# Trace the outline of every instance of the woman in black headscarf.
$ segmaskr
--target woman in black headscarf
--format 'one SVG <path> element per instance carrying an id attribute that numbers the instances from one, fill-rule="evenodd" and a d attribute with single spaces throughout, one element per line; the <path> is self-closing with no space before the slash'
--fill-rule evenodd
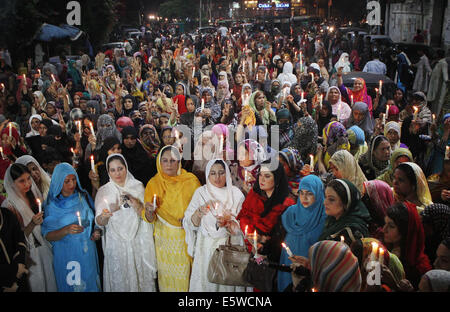
<path id="1" fill-rule="evenodd" d="M 122 107 L 121 111 L 114 110 L 114 115 L 116 120 L 121 117 L 123 116 L 130 117 L 130 113 L 133 111 L 138 110 L 138 104 L 134 96 L 133 96 L 129 94 L 122 98 Z M 115 99 L 117 100 L 115 101 L 119 100 L 121 99 Z"/>
<path id="2" fill-rule="evenodd" d="M 129 126 L 124 128 L 123 128 L 121 133 L 123 140 L 121 147 L 122 151 L 122 154 L 125 158 L 129 167 L 129 170 L 137 180 L 141 181 L 145 186 L 148 182 L 157 172 L 155 159 L 150 159 L 147 153 L 138 140 L 138 135 L 137 130 L 133 127 Z"/>
<path id="3" fill-rule="evenodd" d="M 323 132 L 323 128 L 330 122 L 332 117 L 333 117 L 332 111 L 332 107 L 330 102 L 326 100 L 324 100 L 322 104 L 322 108 L 318 111 L 318 114 L 316 114 L 316 120 L 318 127 L 318 133 L 322 133 Z"/>

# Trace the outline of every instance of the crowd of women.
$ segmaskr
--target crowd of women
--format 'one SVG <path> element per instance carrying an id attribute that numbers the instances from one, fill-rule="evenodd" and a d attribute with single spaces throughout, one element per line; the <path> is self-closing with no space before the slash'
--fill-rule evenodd
<path id="1" fill-rule="evenodd" d="M 350 70 L 348 55 L 354 48 L 332 50 L 333 70 L 326 67 L 327 56 L 319 35 L 312 41 L 306 30 L 291 37 L 262 33 L 231 33 L 202 37 L 194 42 L 184 35 L 176 37 L 153 29 L 151 40 L 142 39 L 140 51 L 130 55 L 123 49 L 100 51 L 94 58 L 84 54 L 78 62 L 61 57 L 58 66 L 49 63 L 35 64 L 30 60 L 15 72 L 1 59 L 1 71 L 9 77 L 0 86 L 1 125 L 0 174 L 3 184 L 0 217 L 0 284 L 2 291 L 71 292 L 235 291 L 258 291 L 257 287 L 221 285 L 209 282 L 207 269 L 214 250 L 228 242 L 244 246 L 261 261 L 291 267 L 295 272 L 277 271 L 271 290 L 293 292 L 384 291 L 388 292 L 449 291 L 450 279 L 450 164 L 449 155 L 450 113 L 431 114 L 424 92 L 369 90 L 362 78 L 355 79 L 352 87 L 346 87 L 342 79 Z M 374 262 L 379 264 L 379 283 L 372 282 Z M 299 275 L 298 267 L 309 273 Z"/>

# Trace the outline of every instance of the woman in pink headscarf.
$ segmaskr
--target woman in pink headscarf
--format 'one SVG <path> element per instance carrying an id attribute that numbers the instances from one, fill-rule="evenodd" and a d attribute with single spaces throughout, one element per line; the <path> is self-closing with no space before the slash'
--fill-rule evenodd
<path id="1" fill-rule="evenodd" d="M 385 182 L 380 180 L 370 180 L 363 183 L 364 186 L 363 197 L 362 199 L 366 206 L 369 211 L 372 220 L 369 225 L 369 230 L 370 236 L 379 239 L 383 239 L 383 227 L 385 223 L 384 218 L 386 214 L 387 208 L 394 204 L 394 200 L 393 191 L 389 185 Z"/>
<path id="2" fill-rule="evenodd" d="M 367 93 L 367 89 L 366 84 L 363 78 L 356 78 L 354 81 L 353 88 L 352 90 L 344 86 L 343 81 L 342 74 L 342 68 L 340 68 L 337 73 L 339 90 L 341 91 L 342 97 L 348 99 L 348 103 L 352 103 L 362 102 L 366 103 L 369 109 L 370 115 L 372 116 L 373 105 L 372 104 L 372 99 Z M 351 99 L 353 95 L 353 102 Z"/>

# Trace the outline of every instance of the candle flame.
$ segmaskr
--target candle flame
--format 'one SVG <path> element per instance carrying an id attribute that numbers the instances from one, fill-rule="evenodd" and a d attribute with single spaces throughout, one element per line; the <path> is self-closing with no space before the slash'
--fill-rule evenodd
<path id="1" fill-rule="evenodd" d="M 245 228 L 245 235 L 247 235 L 248 227 L 248 225 L 246 225 Z"/>
<path id="2" fill-rule="evenodd" d="M 416 114 L 418 110 L 418 109 L 419 108 L 415 106 L 413 107 L 415 112 Z"/>
<path id="3" fill-rule="evenodd" d="M 91 160 L 94 160 L 94 156 L 92 154 L 90 157 Z"/>
<path id="4" fill-rule="evenodd" d="M 36 199 L 37 203 L 40 204 L 41 203 L 40 199 Z"/>
<path id="5" fill-rule="evenodd" d="M 80 216 L 80 212 L 78 211 L 77 210 L 76 214 L 79 218 Z"/>
<path id="6" fill-rule="evenodd" d="M 371 243 L 372 247 L 372 252 L 376 252 L 378 248 L 378 243 L 374 242 Z"/>
<path id="7" fill-rule="evenodd" d="M 287 247 L 285 243 L 283 241 L 282 243 L 282 247 L 285 248 Z"/>
<path id="8" fill-rule="evenodd" d="M 312 287 L 311 292 L 317 292 L 315 288 L 313 288 Z"/>
<path id="9" fill-rule="evenodd" d="M 345 242 L 345 240 L 344 236 L 342 236 L 340 237 L 341 241 L 341 242 Z"/>

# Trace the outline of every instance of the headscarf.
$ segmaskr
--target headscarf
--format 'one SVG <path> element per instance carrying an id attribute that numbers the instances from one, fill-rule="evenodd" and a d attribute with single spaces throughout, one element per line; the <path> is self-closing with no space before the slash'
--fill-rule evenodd
<path id="1" fill-rule="evenodd" d="M 443 240 L 450 236 L 450 207 L 444 204 L 435 203 L 425 207 L 425 208 L 421 215 L 423 224 L 431 224 L 433 228 L 433 232 L 438 233 L 442 241 Z"/>
<path id="2" fill-rule="evenodd" d="M 387 136 L 387 135 L 390 130 L 394 130 L 398 134 L 399 138 L 397 142 L 394 147 L 393 149 L 391 145 L 392 151 L 394 151 L 399 148 L 400 148 L 401 142 L 400 143 L 401 133 L 401 127 L 399 123 L 394 121 L 387 122 L 384 128 L 384 135 Z"/>
<path id="3" fill-rule="evenodd" d="M 323 130 L 323 142 L 326 147 L 327 145 L 327 150 L 324 158 L 324 162 L 327 167 L 329 160 L 334 153 L 338 150 L 350 150 L 350 144 L 348 140 L 348 135 L 345 127 L 340 123 L 336 121 L 332 121 L 325 126 Z"/>
<path id="4" fill-rule="evenodd" d="M 359 127 L 355 125 L 347 129 L 348 137 L 349 140 L 351 144 L 358 145 L 360 146 L 365 144 L 365 134 L 363 130 Z"/>
<path id="5" fill-rule="evenodd" d="M 406 244 L 405 249 L 402 253 L 402 257 L 406 259 L 406 260 L 410 266 L 415 268 L 421 275 L 432 269 L 432 268 L 429 262 L 429 259 L 424 252 L 425 244 L 425 237 L 423 225 L 415 205 L 408 202 L 404 202 L 408 212 L 408 229 L 407 236 L 405 240 Z"/>
<path id="6" fill-rule="evenodd" d="M 345 52 L 343 52 L 340 56 L 339 60 L 336 63 L 334 67 L 336 71 L 337 72 L 340 67 L 343 67 L 343 73 L 347 73 L 351 72 L 351 68 L 350 66 L 351 64 L 349 60 L 349 54 Z"/>
<path id="7" fill-rule="evenodd" d="M 361 128 L 364 132 L 366 138 L 371 138 L 374 131 L 374 127 L 369 111 L 369 109 L 366 103 L 362 102 L 356 102 L 353 106 L 352 111 L 358 111 L 364 114 L 364 117 L 361 121 L 357 122 L 354 119 L 353 114 L 351 114 L 347 127 L 352 127 L 350 126 L 356 125 Z"/>
<path id="8" fill-rule="evenodd" d="M 30 163 L 32 163 L 39 169 L 41 178 L 41 185 L 39 186 L 38 187 L 43 196 L 43 200 L 44 199 L 46 198 L 49 191 L 50 182 L 51 180 L 49 174 L 41 167 L 39 163 L 33 156 L 27 155 L 23 155 L 17 159 L 15 163 L 21 164 L 26 166 Z"/>
<path id="9" fill-rule="evenodd" d="M 363 84 L 363 86 L 361 90 L 357 92 L 349 89 L 347 87 L 347 93 L 350 98 L 353 94 L 353 99 L 354 103 L 361 102 L 363 102 L 367 104 L 370 113 L 372 116 L 372 101 L 371 97 L 367 94 L 367 88 L 366 83 L 364 79 L 359 77 L 355 79 L 357 79 L 361 80 Z"/>
<path id="10" fill-rule="evenodd" d="M 422 170 L 416 163 L 412 162 L 406 162 L 402 164 L 405 164 L 409 166 L 413 169 L 416 179 L 417 187 L 416 191 L 418 200 L 422 203 L 423 207 L 417 207 L 418 210 L 423 210 L 424 207 L 433 204 L 431 195 L 426 178 Z"/>
<path id="11" fill-rule="evenodd" d="M 32 124 L 31 124 L 33 119 L 39 119 L 37 120 L 42 121 L 42 117 L 40 115 L 36 114 L 34 115 L 32 115 L 29 119 L 30 133 L 29 131 L 26 135 L 27 139 L 28 137 L 37 136 L 39 135 L 39 131 L 37 131 L 32 128 Z"/>
<path id="12" fill-rule="evenodd" d="M 130 113 L 133 111 L 138 110 L 138 104 L 134 96 L 127 94 L 127 95 L 123 97 L 123 103 L 128 99 L 130 99 L 132 101 L 133 105 L 131 109 L 125 109 L 125 104 L 124 104 L 123 105 L 123 116 L 130 117 Z M 171 99 L 167 98 L 166 101 L 171 101 Z M 158 99 L 159 102 L 162 99 Z"/>
<path id="13" fill-rule="evenodd" d="M 337 219 L 332 216 L 328 216 L 325 222 L 325 228 L 319 239 L 320 240 L 328 239 L 334 234 L 341 232 L 347 227 L 351 227 L 355 231 L 359 231 L 361 235 L 365 237 L 369 234 L 368 229 L 368 223 L 370 220 L 370 215 L 366 207 L 362 201 L 360 193 L 354 184 L 347 180 L 341 179 L 335 179 L 343 185 L 346 185 L 347 195 L 346 194 L 347 201 L 347 205 L 344 209 L 344 213 Z M 351 196 L 347 196 L 349 192 Z M 356 235 L 354 231 L 352 235 Z"/>
<path id="14" fill-rule="evenodd" d="M 284 228 L 287 232 L 285 239 L 285 243 L 289 246 L 293 254 L 305 257 L 307 257 L 309 249 L 313 243 L 317 241 L 322 231 L 326 217 L 324 205 L 324 187 L 322 181 L 316 175 L 308 175 L 301 180 L 299 190 L 305 190 L 314 194 L 315 202 L 308 207 L 304 207 L 299 198 L 296 205 L 288 207 L 282 215 L 281 220 Z M 291 281 L 289 273 L 282 274 L 278 273 L 278 288 L 281 292 Z M 285 250 L 282 250 L 280 261 L 281 264 L 289 264 L 288 260 L 288 256 Z"/>
<path id="15" fill-rule="evenodd" d="M 263 91 L 254 91 L 250 97 L 249 101 L 249 105 L 252 109 L 254 113 L 260 115 L 258 110 L 257 110 L 255 102 L 255 98 L 257 94 L 262 94 L 264 97 L 264 102 L 268 101 Z M 271 116 L 269 112 L 263 107 L 262 111 L 263 111 L 262 121 L 264 125 L 269 125 L 270 123 Z"/>
<path id="16" fill-rule="evenodd" d="M 157 156 L 157 153 L 159 149 L 161 142 L 156 129 L 153 125 L 148 124 L 144 124 L 139 130 L 139 138 L 141 138 L 142 132 L 146 129 L 150 129 L 152 133 L 151 137 L 152 145 L 154 146 L 148 146 L 144 143 L 142 139 L 139 139 L 139 141 L 144 149 L 145 149 L 150 156 L 155 157 Z"/>
<path id="17" fill-rule="evenodd" d="M 243 167 L 243 169 L 253 176 L 256 180 L 261 163 L 269 159 L 267 153 L 263 147 L 256 141 L 251 139 L 247 139 L 239 143 L 238 148 L 244 144 L 247 151 L 249 155 L 249 159 L 254 161 L 253 165 L 247 167 Z M 246 178 L 241 174 L 241 170 L 238 170 L 239 175 L 242 180 Z"/>
<path id="18" fill-rule="evenodd" d="M 431 287 L 431 292 L 449 292 L 450 290 L 450 272 L 448 271 L 435 269 L 429 271 L 425 273 L 425 275 L 429 283 L 430 289 Z"/>
<path id="19" fill-rule="evenodd" d="M 343 122 L 349 119 L 352 113 L 352 111 L 350 107 L 347 103 L 342 101 L 342 96 L 341 92 L 338 87 L 334 86 L 328 88 L 326 95 L 324 99 L 324 100 L 329 101 L 329 96 L 330 90 L 335 89 L 339 92 L 339 97 L 338 101 L 334 104 L 331 105 L 332 109 L 332 114 L 339 117 L 337 118 L 340 120 L 339 121 Z M 339 116 L 338 116 L 338 112 L 339 112 Z"/>
<path id="20" fill-rule="evenodd" d="M 301 126 L 295 128 L 294 132 L 294 136 L 292 140 L 291 147 L 297 149 L 300 154 L 302 160 L 308 159 L 310 154 L 315 155 L 317 149 L 318 137 L 318 130 L 316 122 L 310 117 L 301 117 L 298 122 L 301 123 Z"/>
<path id="21" fill-rule="evenodd" d="M 353 254 L 350 249 L 345 243 L 327 240 L 315 243 L 309 250 L 309 258 L 311 265 L 311 271 L 313 287 L 319 292 L 359 292 L 361 287 L 362 280 L 357 258 Z"/>
<path id="22" fill-rule="evenodd" d="M 19 220 L 22 230 L 31 222 L 33 217 L 35 213 L 27 203 L 26 199 L 22 196 L 17 188 L 11 175 L 11 164 L 6 171 L 4 179 L 4 187 L 6 191 L 7 195 L 7 205 L 3 204 L 1 205 L 8 208 L 8 204 L 20 213 Z M 35 239 L 41 245 L 48 244 L 44 237 L 41 233 L 41 225 L 35 225 L 33 229 L 32 234 L 25 238 L 30 245 L 36 245 Z M 31 191 L 34 197 L 42 202 L 43 202 L 43 198 L 41 193 L 39 189 L 34 182 L 34 181 L 31 177 Z"/>
<path id="23" fill-rule="evenodd" d="M 372 138 L 369 147 L 368 151 L 363 155 L 361 156 L 360 161 L 363 167 L 365 166 L 374 171 L 375 177 L 376 177 L 382 174 L 389 169 L 389 160 L 385 161 L 382 161 L 375 159 L 374 154 L 375 146 L 378 140 L 384 140 L 388 141 L 388 139 L 382 135 L 378 135 L 378 136 Z M 381 142 L 377 144 L 381 144 Z"/>
<path id="24" fill-rule="evenodd" d="M 388 169 L 384 173 L 377 177 L 378 180 L 381 180 L 387 183 L 391 186 L 393 185 L 393 175 L 394 169 L 393 167 L 396 161 L 399 157 L 404 156 L 408 157 L 411 162 L 413 161 L 413 157 L 412 154 L 409 149 L 403 148 L 399 148 L 394 151 L 393 152 L 390 159 L 390 163 Z"/>
<path id="25" fill-rule="evenodd" d="M 364 181 L 364 186 L 367 194 L 370 200 L 371 204 L 368 208 L 373 208 L 372 215 L 376 217 L 376 221 L 380 221 L 384 223 L 384 218 L 386 214 L 387 209 L 395 203 L 393 191 L 389 185 L 385 182 L 377 180 Z"/>
<path id="26" fill-rule="evenodd" d="M 46 110 L 47 104 L 47 102 L 42 92 L 40 91 L 36 91 L 32 94 L 38 97 L 38 101 L 40 109 L 42 110 Z"/>
<path id="27" fill-rule="evenodd" d="M 297 78 L 293 73 L 293 64 L 290 62 L 286 62 L 283 67 L 283 71 L 282 73 L 278 75 L 277 79 L 281 81 L 281 86 L 286 82 L 290 82 L 292 86 L 292 84 L 297 83 Z"/>
<path id="28" fill-rule="evenodd" d="M 145 202 L 152 202 L 154 193 L 157 195 L 158 206 L 156 211 L 158 218 L 161 218 L 173 226 L 180 227 L 182 226 L 182 220 L 185 211 L 188 206 L 195 191 L 200 185 L 200 184 L 196 176 L 181 168 L 181 156 L 178 150 L 170 145 L 162 148 L 157 157 L 157 173 L 148 183 L 145 190 Z M 163 172 L 161 164 L 161 156 L 168 148 L 173 152 L 179 160 L 178 174 L 175 176 L 168 176 Z"/>
<path id="29" fill-rule="evenodd" d="M 333 154 L 329 161 L 337 168 L 342 175 L 342 178 L 348 180 L 354 184 L 358 189 L 360 193 L 363 193 L 364 184 L 367 180 L 358 163 L 351 153 L 346 150 L 339 150 Z"/>
<path id="30" fill-rule="evenodd" d="M 116 137 L 120 142 L 122 139 L 122 137 L 121 133 L 117 130 L 114 120 L 109 114 L 103 114 L 98 118 L 97 123 L 97 131 L 96 136 L 97 140 L 96 149 L 97 151 L 101 149 L 102 146 L 105 139 L 112 136 Z"/>
<path id="31" fill-rule="evenodd" d="M 304 164 L 299 153 L 296 149 L 288 147 L 283 149 L 279 152 L 282 157 L 284 158 L 288 165 L 290 169 L 295 175 L 296 176 L 292 177 L 287 176 L 289 185 L 293 190 L 298 190 L 300 179 L 300 172 L 303 168 Z"/>
<path id="32" fill-rule="evenodd" d="M 327 100 L 324 100 L 322 104 L 327 108 L 328 112 L 329 113 L 325 116 L 321 116 L 319 112 L 318 114 L 318 118 L 317 122 L 318 126 L 318 133 L 322 133 L 324 126 L 330 122 L 333 115 L 333 111 L 331 103 Z"/>

